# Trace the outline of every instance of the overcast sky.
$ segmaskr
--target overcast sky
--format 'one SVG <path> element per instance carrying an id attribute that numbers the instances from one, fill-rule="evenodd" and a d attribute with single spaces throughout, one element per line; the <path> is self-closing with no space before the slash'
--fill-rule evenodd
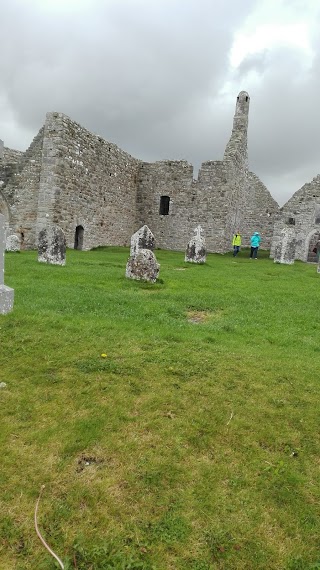
<path id="1" fill-rule="evenodd" d="M 195 177 L 201 161 L 221 159 L 231 131 L 236 98 L 239 91 L 247 90 L 251 98 L 249 125 L 249 168 L 258 175 L 281 206 L 298 189 L 320 172 L 320 0 L 0 0 L 0 138 L 11 148 L 25 150 L 42 125 L 47 111 L 63 112 L 93 132 L 116 144 L 134 156 L 149 161 L 164 159 L 186 159 L 195 166 Z"/>

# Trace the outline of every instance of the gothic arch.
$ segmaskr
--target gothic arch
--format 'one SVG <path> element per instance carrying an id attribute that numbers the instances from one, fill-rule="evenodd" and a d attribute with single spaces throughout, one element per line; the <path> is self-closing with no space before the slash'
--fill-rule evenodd
<path id="1" fill-rule="evenodd" d="M 320 239 L 320 229 L 315 229 L 315 228 L 307 235 L 305 243 L 305 261 L 313 262 L 317 262 L 317 257 L 313 250 L 317 241 Z"/>

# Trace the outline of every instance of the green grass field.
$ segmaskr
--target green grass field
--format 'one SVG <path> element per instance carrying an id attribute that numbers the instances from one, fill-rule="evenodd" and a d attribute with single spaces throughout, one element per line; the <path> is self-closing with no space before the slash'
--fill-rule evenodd
<path id="1" fill-rule="evenodd" d="M 314 265 L 297 262 L 292 266 L 277 265 L 262 251 L 257 261 L 249 260 L 246 250 L 234 261 L 231 255 L 209 255 L 205 265 L 184 264 L 184 253 L 155 251 L 161 266 L 159 282 L 154 285 L 127 280 L 124 275 L 128 248 L 104 248 L 89 252 L 68 251 L 66 268 L 39 264 L 35 252 L 6 253 L 5 284 L 15 289 L 14 312 L 0 318 L 0 380 L 8 385 L 0 390 L 1 461 L 0 476 L 0 570 L 47 570 L 59 568 L 39 540 L 34 529 L 34 510 L 41 486 L 45 485 L 37 519 L 44 538 L 63 561 L 66 570 L 214 570 L 320 570 L 320 472 L 319 419 L 320 322 L 319 317 L 320 278 Z"/>

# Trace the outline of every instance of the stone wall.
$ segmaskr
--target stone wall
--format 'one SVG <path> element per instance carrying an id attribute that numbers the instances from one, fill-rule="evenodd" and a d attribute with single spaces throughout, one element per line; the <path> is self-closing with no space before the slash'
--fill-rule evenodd
<path id="1" fill-rule="evenodd" d="M 55 224 L 65 232 L 67 246 L 88 249 L 102 245 L 129 245 L 132 233 L 147 224 L 156 237 L 156 247 L 183 251 L 193 235 L 195 226 L 201 225 L 208 252 L 223 253 L 230 250 L 233 233 L 238 230 L 242 233 L 245 245 L 249 245 L 249 238 L 253 231 L 261 231 L 263 248 L 270 245 L 271 229 L 278 206 L 258 177 L 248 171 L 247 140 L 249 97 L 246 92 L 241 92 L 237 99 L 232 132 L 222 160 L 203 162 L 196 181 L 193 177 L 193 167 L 186 161 L 162 161 L 147 163 L 134 158 L 114 145 L 91 133 L 61 113 L 48 113 L 44 127 L 39 132 L 26 152 L 22 154 L 4 149 L 4 158 L 0 164 L 0 182 L 2 177 L 0 208 L 8 210 L 11 231 L 21 236 L 22 246 L 35 249 L 40 231 Z"/>
<path id="2" fill-rule="evenodd" d="M 320 175 L 317 175 L 311 182 L 306 184 L 292 196 L 289 200 L 280 210 L 275 222 L 273 236 L 271 251 L 271 257 L 274 257 L 275 249 L 277 244 L 281 238 L 281 230 L 287 225 L 293 226 L 295 230 L 296 240 L 296 247 L 295 258 L 304 261 L 310 261 L 312 257 L 310 247 L 312 251 L 312 244 L 316 235 L 320 234 Z"/>
<path id="3" fill-rule="evenodd" d="M 2 149 L 2 153 L 0 153 L 0 190 L 2 191 L 9 181 L 16 173 L 18 170 L 18 164 L 22 157 L 24 153 L 19 151 L 14 150 L 3 146 Z"/>
<path id="4" fill-rule="evenodd" d="M 15 179 L 19 172 L 19 168 L 18 165 L 23 153 L 4 146 L 1 140 L 2 145 L 0 145 L 0 213 L 4 215 L 6 231 L 8 232 L 11 219 L 11 213 L 9 197 L 13 195 L 13 191 L 9 192 L 5 190 L 10 181 Z"/>
<path id="5" fill-rule="evenodd" d="M 137 228 L 147 224 L 156 238 L 156 247 L 165 249 L 184 250 L 193 232 L 192 215 L 194 208 L 194 202 L 196 198 L 195 187 L 193 183 L 193 167 L 185 161 L 161 161 L 150 164 L 144 162 L 140 164 L 138 181 L 137 202 Z M 170 197 L 168 214 L 160 215 L 160 204 L 162 195 Z"/>
<path id="6" fill-rule="evenodd" d="M 231 173 L 228 163 L 225 161 L 206 161 L 201 166 L 196 186 L 197 190 L 196 205 L 196 225 L 200 224 L 203 228 L 208 252 L 212 252 L 223 253 L 229 250 L 232 237 L 232 230 L 228 222 L 228 217 L 230 213 L 230 205 L 232 198 L 233 181 L 230 175 Z"/>
<path id="7" fill-rule="evenodd" d="M 128 245 L 132 234 L 136 229 L 136 207 L 138 168 L 139 162 L 116 146 L 91 133 L 61 113 L 48 113 L 45 125 L 37 223 L 37 232 L 47 224 L 54 223 L 59 225 L 65 233 L 68 247 L 74 247 L 76 227 L 83 226 L 83 249 L 89 249 L 102 245 Z"/>
<path id="8" fill-rule="evenodd" d="M 257 230 L 261 236 L 261 249 L 270 249 L 272 240 L 274 223 L 279 210 L 279 206 L 273 198 L 265 186 L 258 177 L 253 172 L 247 172 L 247 191 L 246 206 L 243 210 L 242 235 L 244 245 L 250 245 L 250 237 Z"/>
<path id="9" fill-rule="evenodd" d="M 3 191 L 10 206 L 11 215 L 10 218 L 10 228 L 13 233 L 21 237 L 21 248 L 34 248 L 36 245 L 36 223 L 38 203 L 40 176 L 42 165 L 43 128 L 41 128 L 29 147 L 26 152 L 22 154 L 19 161 L 16 165 L 16 170 L 14 174 L 8 182 Z"/>

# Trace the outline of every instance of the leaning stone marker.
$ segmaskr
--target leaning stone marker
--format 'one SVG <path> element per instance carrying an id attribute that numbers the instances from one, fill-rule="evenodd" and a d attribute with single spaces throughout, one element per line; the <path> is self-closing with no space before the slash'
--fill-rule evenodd
<path id="1" fill-rule="evenodd" d="M 147 225 L 143 225 L 135 234 L 132 235 L 131 239 L 130 256 L 134 255 L 141 249 L 148 249 L 152 251 L 155 249 L 155 239 L 153 234 Z"/>
<path id="2" fill-rule="evenodd" d="M 66 242 L 64 233 L 59 226 L 55 225 L 47 229 L 45 228 L 39 232 L 38 247 L 38 261 L 40 262 L 64 266 L 66 262 Z"/>
<path id="3" fill-rule="evenodd" d="M 11 252 L 20 252 L 20 240 L 18 236 L 14 234 L 10 235 L 6 238 L 6 251 Z"/>
<path id="4" fill-rule="evenodd" d="M 190 241 L 187 246 L 185 256 L 185 262 L 191 262 L 195 263 L 202 264 L 206 262 L 206 250 L 205 239 L 200 234 L 204 231 L 199 224 L 194 231 L 195 235 Z"/>
<path id="5" fill-rule="evenodd" d="M 0 213 L 0 314 L 5 314 L 11 311 L 13 307 L 14 295 L 14 290 L 4 285 L 4 265 L 5 243 L 5 220 L 4 216 Z"/>
<path id="6" fill-rule="evenodd" d="M 126 267 L 126 277 L 137 280 L 147 281 L 152 282 L 156 282 L 160 269 L 160 265 L 158 264 L 154 254 L 150 249 L 139 249 L 137 253 L 129 258 Z"/>
<path id="7" fill-rule="evenodd" d="M 291 227 L 284 227 L 281 231 L 280 236 L 280 240 L 277 244 L 275 248 L 274 263 L 287 264 L 293 264 L 295 259 L 296 241 L 295 233 L 295 229 Z"/>

